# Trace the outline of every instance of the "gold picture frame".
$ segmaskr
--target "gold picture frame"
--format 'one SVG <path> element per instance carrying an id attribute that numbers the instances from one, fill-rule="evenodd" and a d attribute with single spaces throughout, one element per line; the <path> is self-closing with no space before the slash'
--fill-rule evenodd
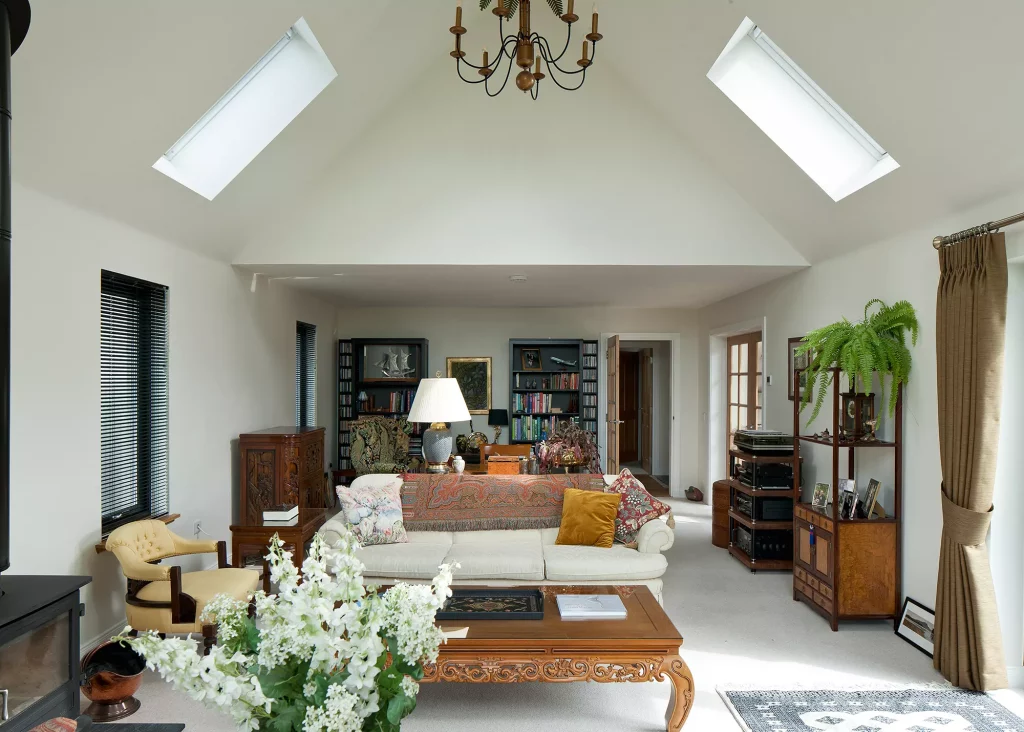
<path id="1" fill-rule="evenodd" d="M 447 377 L 456 379 L 471 415 L 487 415 L 492 405 L 492 357 L 447 357 L 446 361 Z"/>

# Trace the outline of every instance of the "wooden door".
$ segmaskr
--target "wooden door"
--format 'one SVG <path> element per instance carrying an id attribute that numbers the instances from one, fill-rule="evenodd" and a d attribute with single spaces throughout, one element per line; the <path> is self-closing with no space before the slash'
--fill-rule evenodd
<path id="1" fill-rule="evenodd" d="M 623 463 L 637 462 L 639 457 L 639 355 L 636 351 L 620 351 L 619 387 L 619 417 L 621 424 L 619 431 L 619 460 Z"/>
<path id="2" fill-rule="evenodd" d="M 606 356 L 607 384 L 606 422 L 607 430 L 607 473 L 616 475 L 619 471 L 619 428 L 620 422 L 618 405 L 619 401 L 619 379 L 618 375 L 620 351 L 620 342 L 618 336 L 611 336 L 608 341 Z"/>
<path id="3" fill-rule="evenodd" d="M 733 441 L 733 434 L 738 429 L 760 429 L 762 425 L 763 403 L 762 382 L 762 352 L 761 331 L 730 337 L 727 342 L 728 348 L 728 398 L 727 421 L 727 446 L 731 448 Z"/>
<path id="4" fill-rule="evenodd" d="M 639 352 L 640 396 L 639 412 L 640 426 L 640 459 L 643 469 L 649 473 L 653 473 L 653 374 L 654 363 L 653 358 L 653 349 L 643 349 Z"/>

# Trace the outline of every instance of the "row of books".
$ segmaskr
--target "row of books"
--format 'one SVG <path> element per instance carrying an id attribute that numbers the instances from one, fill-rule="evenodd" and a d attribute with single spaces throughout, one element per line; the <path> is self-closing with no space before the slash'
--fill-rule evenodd
<path id="1" fill-rule="evenodd" d="M 582 415 L 585 419 L 589 419 L 596 420 L 597 416 L 597 407 L 583 407 Z"/>
<path id="2" fill-rule="evenodd" d="M 339 395 L 339 405 L 353 405 L 353 397 L 351 392 L 340 392 Z"/>
<path id="3" fill-rule="evenodd" d="M 511 440 L 519 442 L 536 442 L 547 438 L 554 430 L 559 423 L 568 420 L 577 421 L 575 417 L 555 416 L 548 417 L 513 417 L 511 429 Z"/>
<path id="4" fill-rule="evenodd" d="M 582 429 L 592 433 L 596 434 L 597 430 L 597 420 L 582 420 L 581 425 Z"/>
<path id="5" fill-rule="evenodd" d="M 596 394 L 598 390 L 598 385 L 596 381 L 587 381 L 583 383 L 583 387 L 582 392 L 587 393 Z"/>
<path id="6" fill-rule="evenodd" d="M 589 368 L 583 370 L 583 377 L 584 381 L 596 381 L 598 377 L 598 373 L 596 368 Z"/>
<path id="7" fill-rule="evenodd" d="M 570 394 L 567 399 L 562 395 L 558 395 L 559 406 L 555 407 L 556 395 L 549 393 L 512 394 L 512 413 L 531 414 L 559 412 L 575 413 L 579 411 L 579 398 L 574 394 Z"/>
<path id="8" fill-rule="evenodd" d="M 596 355 L 598 352 L 598 342 L 585 342 L 583 345 L 583 353 L 586 355 Z"/>
<path id="9" fill-rule="evenodd" d="M 598 363 L 597 356 L 595 355 L 593 356 L 584 356 L 582 366 L 588 369 L 598 369 Z"/>
<path id="10" fill-rule="evenodd" d="M 339 342 L 339 353 L 344 354 L 353 354 L 353 343 L 350 341 L 343 341 L 345 340 Z"/>
<path id="11" fill-rule="evenodd" d="M 574 390 L 579 388 L 580 378 L 578 373 L 556 373 L 541 377 L 528 374 L 516 373 L 514 377 L 514 388 L 534 388 L 564 390 Z"/>
<path id="12" fill-rule="evenodd" d="M 597 406 L 597 394 L 584 394 L 582 404 L 585 406 Z"/>
<path id="13" fill-rule="evenodd" d="M 354 371 L 351 367 L 341 367 L 339 370 L 339 377 L 341 380 L 350 381 L 352 380 Z"/>

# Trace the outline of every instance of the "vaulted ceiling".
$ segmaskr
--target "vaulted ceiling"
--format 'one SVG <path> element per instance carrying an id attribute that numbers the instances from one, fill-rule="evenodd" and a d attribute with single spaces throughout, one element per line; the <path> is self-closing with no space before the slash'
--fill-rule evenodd
<path id="1" fill-rule="evenodd" d="M 1017 36 L 1024 8 L 1017 0 L 862 0 L 858 2 L 719 0 L 601 0 L 602 41 L 585 89 L 571 95 L 547 87 L 536 104 L 510 90 L 494 101 L 456 80 L 449 57 L 454 1 L 179 0 L 173 4 L 110 0 L 71 3 L 35 0 L 32 33 L 14 60 L 15 177 L 21 183 L 224 261 L 294 273 L 339 265 L 420 264 L 622 264 L 708 267 L 709 275 L 728 265 L 759 266 L 767 279 L 1024 187 L 1024 146 L 1018 141 L 1022 102 L 1014 92 L 1021 71 Z M 744 16 L 749 16 L 900 162 L 900 169 L 836 204 L 706 79 L 707 71 Z M 151 169 L 152 163 L 299 17 L 304 15 L 340 74 L 335 81 L 211 203 Z M 476 12 L 467 1 L 467 50 L 496 45 L 491 15 Z M 533 16 L 553 37 L 562 30 L 539 2 Z"/>

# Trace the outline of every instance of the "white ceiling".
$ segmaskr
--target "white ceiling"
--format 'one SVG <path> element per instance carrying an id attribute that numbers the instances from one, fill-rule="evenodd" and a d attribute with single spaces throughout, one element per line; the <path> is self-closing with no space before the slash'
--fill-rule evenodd
<path id="1" fill-rule="evenodd" d="M 467 96 L 481 93 L 437 72 L 450 47 L 454 0 L 305 0 L 182 0 L 172 3 L 108 0 L 76 3 L 35 0 L 32 30 L 13 63 L 15 180 L 227 262 L 270 225 L 293 218 L 324 176 L 345 166 L 347 157 L 403 99 L 431 84 L 448 84 Z M 1024 99 L 1015 93 L 1021 73 L 1018 32 L 1024 21 L 1024 4 L 1016 0 L 861 0 L 857 2 L 722 0 L 602 0 L 600 54 L 591 74 L 606 72 L 629 87 L 624 102 L 675 131 L 663 142 L 701 157 L 775 231 L 811 263 L 932 221 L 1024 187 L 1024 151 L 1019 131 Z M 838 203 L 833 202 L 704 77 L 745 14 L 749 16 L 898 160 L 902 168 Z M 306 17 L 340 76 L 212 203 L 150 169 L 150 165 L 300 16 Z M 784 268 L 637 268 L 637 302 L 700 303 L 738 283 L 778 276 Z M 347 302 L 374 302 L 389 277 L 368 265 L 355 286 L 332 284 L 330 295 Z M 600 122 L 572 117 L 570 105 L 539 106 L 534 133 Z M 468 284 L 464 267 L 430 279 L 448 286 L 437 298 L 506 296 Z M 579 175 L 608 174 L 592 164 L 596 150 L 579 150 Z M 484 27 L 470 0 L 465 14 L 472 33 Z M 418 135 L 417 115 L 404 112 L 408 135 Z M 589 83 L 580 96 L 618 88 Z M 617 136 L 605 143 L 626 150 L 631 140 Z M 585 301 L 598 295 L 583 291 L 560 296 Z M 287 241 L 281 241 L 280 266 L 287 268 Z M 613 282 L 613 275 L 594 270 L 596 281 Z M 503 147 L 496 138 L 493 153 L 497 168 Z M 461 109 L 449 104 L 445 112 L 457 119 Z M 307 263 L 301 274 L 323 274 Z M 602 292 L 603 301 L 627 296 Z M 439 183 L 450 171 L 437 170 Z"/>
<path id="2" fill-rule="evenodd" d="M 497 266 L 485 265 L 441 266 L 365 265 L 355 266 L 316 265 L 296 266 L 278 265 L 261 268 L 256 288 L 286 285 L 315 293 L 341 306 L 422 306 L 525 307 L 582 307 L 586 306 L 695 308 L 702 306 L 796 271 L 798 267 L 714 266 Z M 511 275 L 527 275 L 527 282 L 510 281 Z"/>

